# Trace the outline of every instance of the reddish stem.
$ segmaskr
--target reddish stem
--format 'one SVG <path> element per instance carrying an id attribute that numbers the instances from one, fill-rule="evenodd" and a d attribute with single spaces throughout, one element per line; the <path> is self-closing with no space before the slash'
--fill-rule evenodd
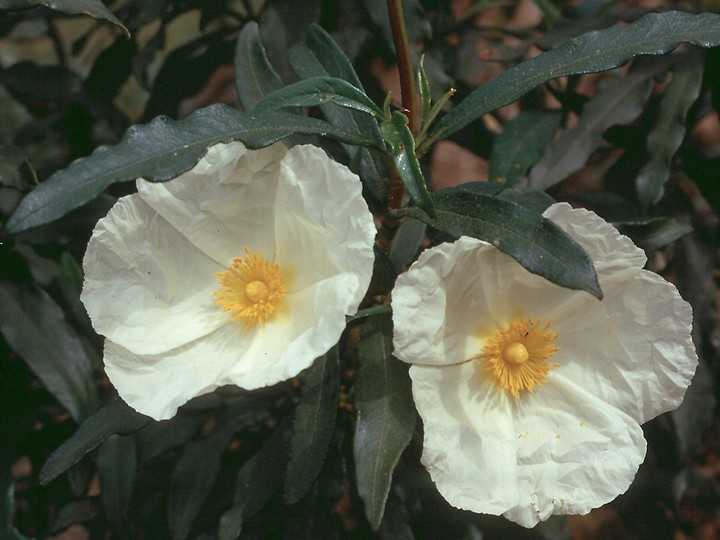
<path id="1" fill-rule="evenodd" d="M 403 15 L 402 0 L 387 0 L 388 11 L 393 38 L 396 51 L 396 57 L 400 78 L 402 107 L 406 109 L 409 121 L 409 126 L 414 135 L 417 132 L 419 125 L 416 113 L 417 93 L 415 83 L 412 63 L 410 53 L 406 28 Z"/>

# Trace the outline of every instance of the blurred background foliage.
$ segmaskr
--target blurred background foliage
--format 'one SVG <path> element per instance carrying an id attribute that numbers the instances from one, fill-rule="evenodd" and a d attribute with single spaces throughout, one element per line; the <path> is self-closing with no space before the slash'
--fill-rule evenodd
<path id="1" fill-rule="evenodd" d="M 671 55 L 641 58 L 609 72 L 552 79 L 517 101 L 480 117 L 428 149 L 421 163 L 433 190 L 479 181 L 517 186 L 508 196 L 542 208 L 551 197 L 591 208 L 617 226 L 648 252 L 649 266 L 677 285 L 694 309 L 694 337 L 702 363 L 682 407 L 645 425 L 649 454 L 629 492 L 585 517 L 554 518 L 530 531 L 493 516 L 474 515 L 451 508 L 438 494 L 419 462 L 422 440 L 403 367 L 398 364 L 378 396 L 358 379 L 358 367 L 390 358 L 388 324 L 351 324 L 342 342 L 300 378 L 253 394 L 229 387 L 192 401 L 172 421 L 152 422 L 118 401 L 102 370 L 102 339 L 94 333 L 79 299 L 82 256 L 93 227 L 119 197 L 133 191 L 132 183 L 114 184 L 100 196 L 55 222 L 12 235 L 0 227 L 0 539 L 171 538 L 306 538 L 463 539 L 720 538 L 720 427 L 718 423 L 717 231 L 720 202 L 720 50 L 682 46 Z M 284 84 L 299 79 L 287 57 L 292 46 L 304 42 L 313 23 L 327 31 L 350 59 L 367 94 L 377 103 L 401 94 L 384 0 L 116 0 L 105 5 L 96 0 L 0 0 L 0 223 L 5 224 L 23 196 L 38 183 L 101 145 L 118 143 L 128 127 L 164 114 L 177 120 L 206 105 L 223 102 L 239 109 L 254 106 L 252 63 L 238 55 L 238 36 L 247 23 L 256 23 L 267 57 Z M 454 103 L 516 64 L 583 32 L 631 22 L 650 10 L 716 11 L 716 1 L 407 0 L 403 6 L 416 61 L 423 55 L 428 87 L 435 101 L 454 86 Z M 425 241 L 425 228 L 412 221 L 395 235 L 396 223 L 381 223 L 380 241 L 375 288 L 390 290 L 395 275 Z M 386 449 L 357 439 L 357 422 L 372 421 L 377 400 L 397 395 L 398 425 L 385 425 L 400 461 L 384 464 L 385 478 L 375 477 L 356 456 Z M 309 446 L 317 454 L 285 470 L 294 445 L 291 435 L 302 420 L 303 408 L 330 402 L 321 412 L 325 437 Z M 350 162 L 341 144 L 316 137 L 311 139 L 341 161 Z M 386 500 L 365 491 L 385 485 Z"/>

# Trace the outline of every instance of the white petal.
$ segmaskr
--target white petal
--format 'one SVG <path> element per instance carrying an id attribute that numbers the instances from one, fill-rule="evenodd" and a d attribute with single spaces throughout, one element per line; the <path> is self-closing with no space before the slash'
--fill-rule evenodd
<path id="1" fill-rule="evenodd" d="M 248 151 L 241 143 L 217 144 L 209 148 L 206 156 L 191 170 L 168 182 L 162 183 L 151 183 L 141 179 L 137 181 L 139 195 L 156 211 L 183 234 L 189 241 L 223 266 L 229 266 L 233 258 L 244 256 L 244 247 L 259 251 L 269 260 L 273 260 L 275 251 L 274 228 L 274 199 L 278 181 L 279 161 L 287 150 L 281 143 L 256 151 Z"/>
<path id="2" fill-rule="evenodd" d="M 104 354 L 105 372 L 122 399 L 134 409 L 157 420 L 172 418 L 179 407 L 194 397 L 209 393 L 222 384 L 223 374 L 226 369 L 225 358 L 233 344 L 227 337 L 229 325 L 214 333 L 164 354 L 156 355 L 137 355 L 110 340 L 106 340 Z"/>
<path id="3" fill-rule="evenodd" d="M 374 257 L 373 245 L 376 232 L 372 216 L 361 194 L 361 184 L 358 177 L 343 166 L 328 158 L 324 151 L 313 146 L 294 146 L 282 160 L 275 202 L 275 224 L 277 261 L 283 264 L 292 264 L 296 271 L 293 289 L 298 290 L 344 272 L 353 273 L 357 278 L 356 290 L 348 291 L 350 297 L 343 301 L 346 315 L 354 313 L 365 294 L 371 276 Z"/>
<path id="4" fill-rule="evenodd" d="M 697 358 L 691 337 L 691 308 L 679 295 L 675 287 L 656 274 L 641 269 L 624 273 L 625 279 L 600 280 L 606 297 L 585 314 L 560 320 L 560 335 L 557 341 L 560 350 L 553 359 L 562 365 L 554 373 L 571 381 L 633 417 L 640 424 L 680 405 L 697 366 Z"/>
<path id="5" fill-rule="evenodd" d="M 393 293 L 394 344 L 396 357 L 407 362 L 429 365 L 444 365 L 463 362 L 481 353 L 485 339 L 495 331 L 520 318 L 540 318 L 543 322 L 556 321 L 565 313 L 572 314 L 598 301 L 588 294 L 563 288 L 525 270 L 515 260 L 488 244 L 469 237 L 463 237 L 453 243 L 447 243 L 425 251 L 406 273 L 398 277 Z"/>
<path id="6" fill-rule="evenodd" d="M 599 275 L 602 272 L 610 273 L 627 267 L 642 268 L 647 260 L 643 250 L 634 245 L 628 237 L 621 235 L 617 229 L 593 212 L 582 208 L 575 209 L 566 203 L 556 203 L 548 208 L 542 215 L 551 220 L 567 233 L 588 252 Z"/>
<path id="7" fill-rule="evenodd" d="M 355 292 L 358 287 L 357 279 L 352 274 L 342 274 L 288 295 L 288 314 L 252 331 L 248 343 L 244 344 L 242 357 L 229 368 L 227 381 L 247 390 L 275 384 L 293 377 L 311 365 L 316 358 L 329 350 L 338 340 L 345 327 L 345 316 L 350 291 Z"/>
<path id="8" fill-rule="evenodd" d="M 561 381 L 552 381 L 532 394 L 524 394 L 519 401 L 498 390 L 481 371 L 480 362 L 469 362 L 461 365 L 440 367 L 412 366 L 413 394 L 424 423 L 425 437 L 422 460 L 443 496 L 456 507 L 482 513 L 501 514 L 528 528 L 554 514 L 582 514 L 611 500 L 628 488 L 645 454 L 645 444 L 640 427 L 632 418 L 572 385 L 566 385 Z"/>
<path id="9" fill-rule="evenodd" d="M 345 274 L 307 288 L 288 297 L 288 314 L 261 326 L 247 328 L 238 323 L 229 323 L 212 333 L 178 348 L 159 355 L 138 355 L 107 339 L 104 358 L 106 373 L 124 400 L 135 409 L 156 419 L 171 418 L 178 407 L 194 397 L 207 393 L 221 385 L 230 383 L 249 390 L 275 384 L 295 376 L 311 365 L 315 358 L 327 352 L 337 341 L 345 326 L 344 311 L 341 306 L 346 300 L 349 290 L 356 290 L 358 284 L 354 276 Z"/>
<path id="10" fill-rule="evenodd" d="M 97 331 L 116 343 L 138 354 L 158 354 L 194 340 L 215 330 L 228 320 L 214 305 L 212 294 L 217 287 L 216 273 L 224 269 L 198 250 L 136 195 L 121 198 L 105 217 L 99 221 L 90 240 L 83 263 L 85 278 L 81 298 Z"/>
<path id="11" fill-rule="evenodd" d="M 475 292 L 482 290 L 481 275 L 476 264 L 495 251 L 490 245 L 472 238 L 464 237 L 453 243 L 446 243 L 424 252 L 408 271 L 397 278 L 392 297 L 394 329 L 394 340 L 395 356 L 406 362 L 431 365 L 441 365 L 462 362 L 480 353 L 482 349 L 481 344 L 475 337 L 481 325 L 491 317 L 490 307 L 483 297 Z"/>

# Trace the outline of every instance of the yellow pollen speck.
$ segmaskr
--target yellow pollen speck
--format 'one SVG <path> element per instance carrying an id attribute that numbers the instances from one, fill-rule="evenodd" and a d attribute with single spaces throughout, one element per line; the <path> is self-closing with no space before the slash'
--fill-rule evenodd
<path id="1" fill-rule="evenodd" d="M 265 323 L 272 317 L 285 310 L 286 284 L 279 265 L 270 263 L 258 252 L 251 253 L 246 247 L 245 257 L 233 259 L 232 264 L 226 271 L 215 274 L 220 282 L 220 286 L 213 296 L 217 297 L 216 306 L 221 307 L 223 312 L 232 312 L 231 320 L 243 322 L 247 327 Z"/>
<path id="2" fill-rule="evenodd" d="M 495 377 L 498 391 L 504 390 L 519 399 L 521 391 L 533 392 L 535 387 L 547 383 L 547 374 L 552 366 L 557 368 L 557 364 L 549 365 L 546 360 L 560 349 L 553 343 L 559 335 L 550 329 L 550 321 L 543 328 L 539 318 L 533 323 L 531 317 L 523 320 L 512 321 L 508 327 L 497 330 L 486 341 L 483 354 L 477 358 L 485 360 L 484 370 Z"/>

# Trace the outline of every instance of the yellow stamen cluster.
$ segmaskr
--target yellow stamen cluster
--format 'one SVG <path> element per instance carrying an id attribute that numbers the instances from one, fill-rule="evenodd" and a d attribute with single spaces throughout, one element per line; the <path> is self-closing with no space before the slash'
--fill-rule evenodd
<path id="1" fill-rule="evenodd" d="M 546 360 L 560 349 L 553 344 L 559 334 L 550 330 L 550 321 L 542 328 L 540 318 L 533 323 L 531 318 L 511 322 L 508 327 L 495 331 L 484 346 L 484 353 L 481 357 L 485 359 L 484 369 L 495 377 L 498 391 L 504 390 L 519 399 L 521 391 L 533 392 L 535 387 L 547 383 L 547 375 L 551 367 L 557 367 L 557 364 L 549 365 Z"/>
<path id="2" fill-rule="evenodd" d="M 270 263 L 258 252 L 251 253 L 246 247 L 245 257 L 233 259 L 232 264 L 226 271 L 215 274 L 220 282 L 220 288 L 212 295 L 218 298 L 215 305 L 222 308 L 223 312 L 232 311 L 232 320 L 240 321 L 248 326 L 252 326 L 265 323 L 273 316 L 285 310 L 286 285 L 279 265 Z"/>

